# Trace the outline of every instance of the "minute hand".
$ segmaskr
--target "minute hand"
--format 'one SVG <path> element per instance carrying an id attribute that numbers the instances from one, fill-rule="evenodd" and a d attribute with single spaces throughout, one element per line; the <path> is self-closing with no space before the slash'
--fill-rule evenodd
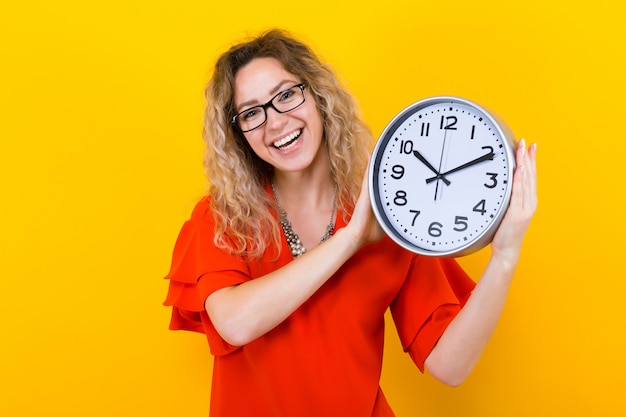
<path id="1" fill-rule="evenodd" d="M 450 170 L 433 177 L 426 179 L 426 184 L 434 181 L 441 177 L 464 169 L 479 163 L 489 160 L 493 160 L 495 156 L 494 152 L 490 152 L 486 154 L 473 160 L 459 166 Z"/>

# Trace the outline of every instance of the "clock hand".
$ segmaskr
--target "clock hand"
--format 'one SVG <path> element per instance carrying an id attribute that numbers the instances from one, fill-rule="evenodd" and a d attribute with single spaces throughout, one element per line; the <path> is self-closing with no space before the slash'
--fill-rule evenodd
<path id="1" fill-rule="evenodd" d="M 494 152 L 490 152 L 484 155 L 450 170 L 446 172 L 437 175 L 437 176 L 426 179 L 426 183 L 432 182 L 446 175 L 456 172 L 474 165 L 488 160 L 492 160 L 495 156 Z"/>
<path id="2" fill-rule="evenodd" d="M 443 177 L 440 173 L 443 167 L 443 161 L 446 148 L 448 129 L 445 129 L 442 143 L 439 163 L 436 178 L 435 176 L 436 182 L 434 200 L 435 201 L 437 200 L 437 196 L 439 193 L 439 181 L 440 177 L 443 181 Z"/>
<path id="3" fill-rule="evenodd" d="M 446 185 L 450 185 L 450 181 L 448 180 L 433 167 L 425 158 L 419 151 L 415 150 L 416 151 L 413 151 L 414 156 L 416 157 L 427 167 L 434 173 L 437 175 L 433 178 L 437 179 L 438 178 L 442 180 Z M 428 180 L 427 183 L 429 182 Z"/>

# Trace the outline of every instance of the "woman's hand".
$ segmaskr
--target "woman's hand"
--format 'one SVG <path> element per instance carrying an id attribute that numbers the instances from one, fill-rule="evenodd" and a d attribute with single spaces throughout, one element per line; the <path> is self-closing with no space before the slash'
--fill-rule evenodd
<path id="1" fill-rule="evenodd" d="M 516 162 L 517 166 L 514 173 L 512 194 L 509 207 L 501 224 L 492 241 L 492 255 L 498 259 L 509 262 L 516 263 L 520 252 L 524 236 L 537 207 L 536 178 L 536 144 L 531 144 L 527 150 L 524 138 L 518 142 L 516 153 Z"/>
<path id="2" fill-rule="evenodd" d="M 280 268 L 263 276 L 245 282 L 239 285 L 220 289 L 208 296 L 205 302 L 205 308 L 216 329 L 223 339 L 234 346 L 242 346 L 266 333 L 282 322 L 307 300 L 362 246 L 380 240 L 384 234 L 372 212 L 368 189 L 368 176 L 366 172 L 361 191 L 351 219 L 347 226 L 339 229 L 331 238 Z"/>
<path id="3" fill-rule="evenodd" d="M 365 173 L 362 184 L 361 192 L 357 201 L 350 221 L 344 229 L 348 232 L 352 233 L 353 238 L 358 248 L 368 244 L 376 242 L 383 238 L 384 233 L 372 211 L 368 185 L 369 167 Z"/>

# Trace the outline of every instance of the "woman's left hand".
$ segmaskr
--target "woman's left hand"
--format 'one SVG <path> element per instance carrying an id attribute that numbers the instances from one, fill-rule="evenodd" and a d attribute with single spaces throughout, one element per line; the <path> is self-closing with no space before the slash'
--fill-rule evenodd
<path id="1" fill-rule="evenodd" d="M 531 144 L 527 149 L 524 138 L 518 142 L 516 153 L 516 168 L 514 173 L 512 194 L 509 207 L 501 224 L 492 241 L 492 252 L 495 257 L 516 263 L 520 252 L 524 236 L 537 207 L 537 196 L 536 187 L 537 183 L 536 164 L 536 143 Z"/>

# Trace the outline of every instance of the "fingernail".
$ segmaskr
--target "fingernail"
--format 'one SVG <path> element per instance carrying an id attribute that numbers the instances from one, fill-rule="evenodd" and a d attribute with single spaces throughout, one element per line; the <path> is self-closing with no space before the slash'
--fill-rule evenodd
<path id="1" fill-rule="evenodd" d="M 524 138 L 521 138 L 519 142 L 519 146 L 523 148 L 526 148 L 526 143 Z"/>

